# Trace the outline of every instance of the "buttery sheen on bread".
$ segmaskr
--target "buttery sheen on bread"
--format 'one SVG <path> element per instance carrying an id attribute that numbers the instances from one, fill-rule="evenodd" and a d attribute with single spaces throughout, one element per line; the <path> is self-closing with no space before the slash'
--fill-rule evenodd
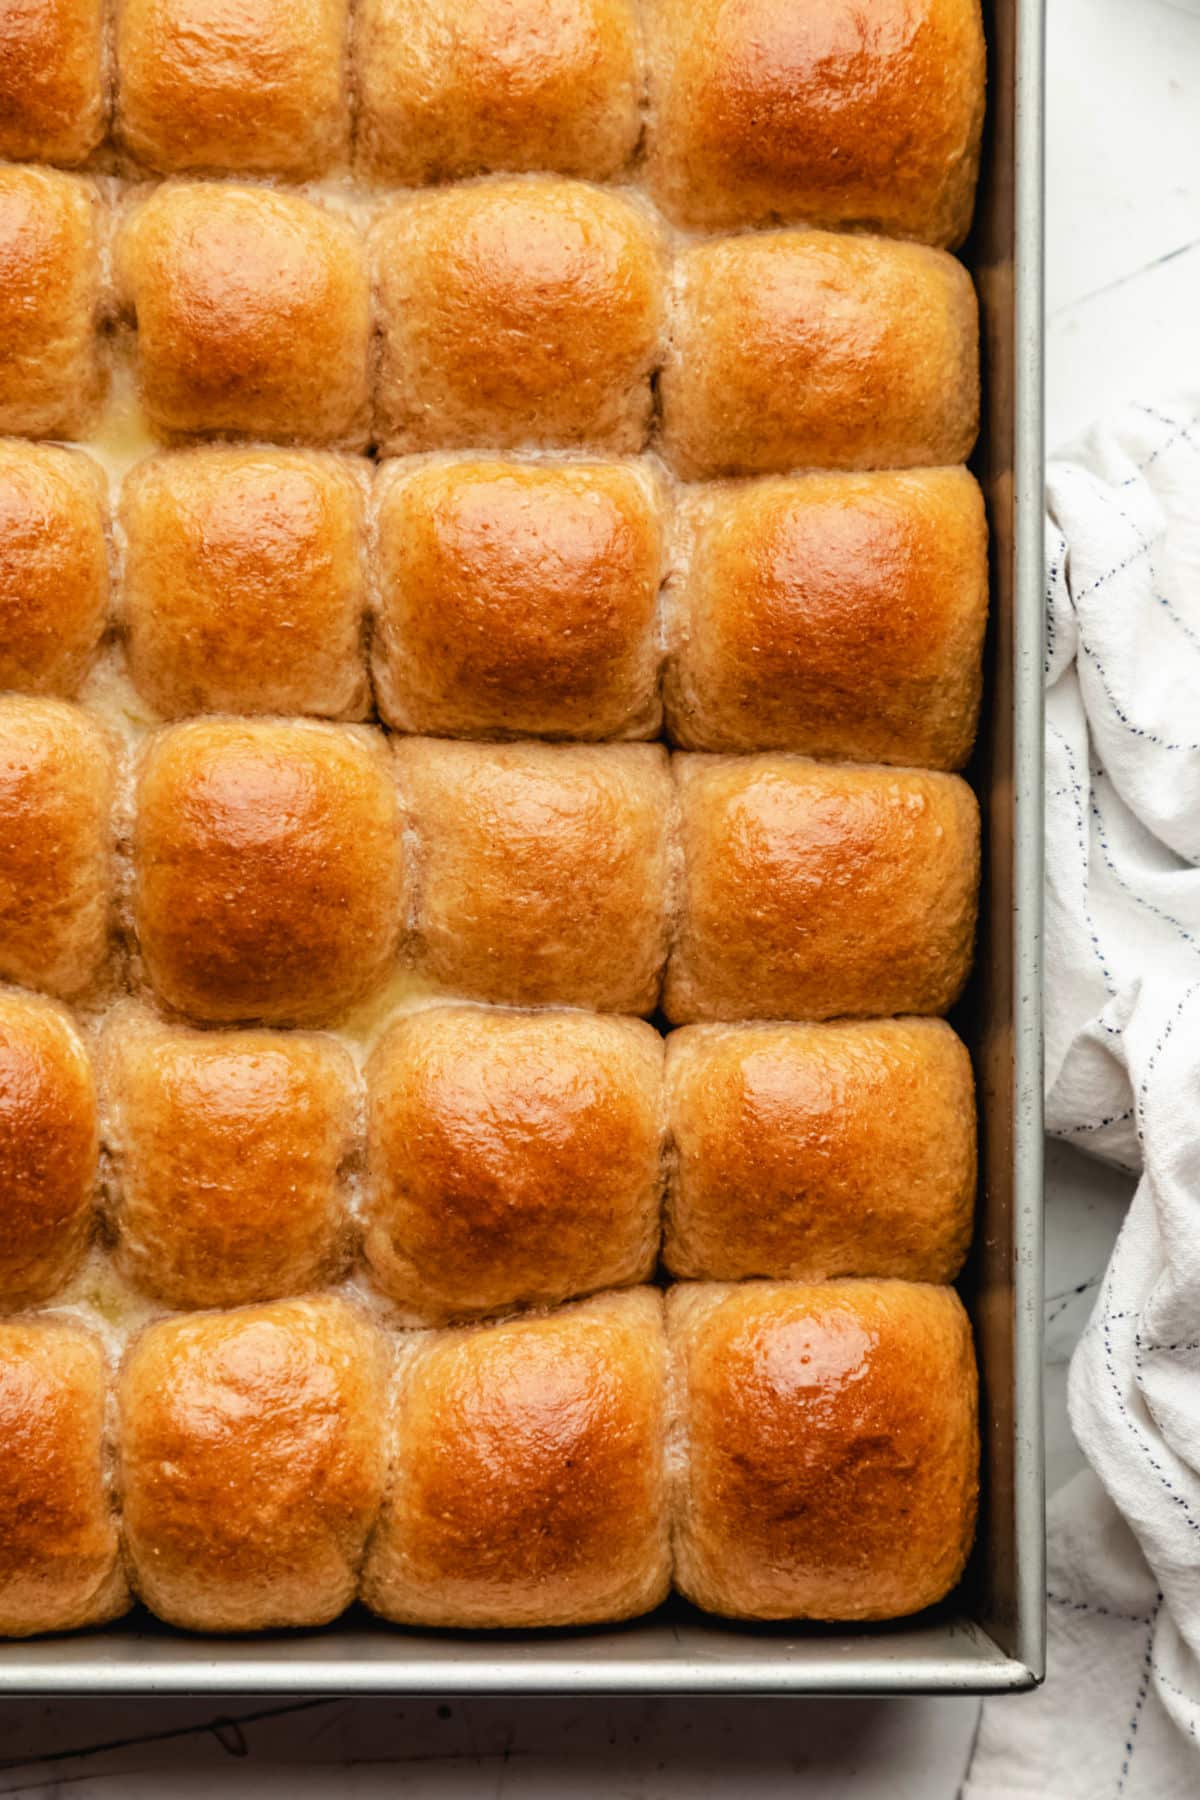
<path id="1" fill-rule="evenodd" d="M 116 0 L 116 48 L 118 71 L 116 133 L 123 147 L 146 167 L 168 173 L 196 170 L 272 174 L 299 181 L 319 176 L 348 155 L 349 125 L 346 0 L 242 0 L 233 8 L 218 0 Z"/>
<path id="2" fill-rule="evenodd" d="M 135 357 L 141 403 L 156 431 L 171 437 L 219 434 L 352 447 L 364 445 L 368 434 L 369 295 L 363 244 L 349 220 L 297 194 L 267 187 L 208 182 L 168 182 L 130 204 L 116 237 L 115 268 L 119 303 L 135 324 Z"/>
<path id="3" fill-rule="evenodd" d="M 651 85 L 648 179 L 652 191 L 676 223 L 707 229 L 796 222 L 872 229 L 952 247 L 964 239 L 971 220 L 984 108 L 985 49 L 978 0 L 744 0 L 647 0 Z"/>
<path id="4" fill-rule="evenodd" d="M 988 592 L 986 519 L 980 487 L 964 468 L 879 473 L 812 475 L 701 487 L 685 491 L 678 513 L 677 548 L 668 606 L 670 644 L 665 695 L 670 736 L 685 748 L 725 753 L 774 748 L 853 760 L 950 769 L 961 767 L 971 751 L 978 716 Z"/>
<path id="5" fill-rule="evenodd" d="M 362 644 L 365 605 L 365 478 L 353 461 L 314 451 L 205 448 L 154 457 L 129 474 L 123 486 L 119 513 L 126 547 L 120 609 L 130 673 L 141 694 L 166 718 L 210 711 L 363 717 L 369 700 Z"/>
<path id="6" fill-rule="evenodd" d="M 729 1282 L 755 1276 L 815 1281 L 837 1276 L 875 1276 L 944 1283 L 957 1277 L 969 1242 L 975 1188 L 976 1144 L 973 1077 L 967 1049 L 941 1019 L 902 1018 L 810 1024 L 699 1025 L 676 1030 L 667 1039 L 666 1085 L 673 1156 L 663 1261 L 674 1276 Z"/>
<path id="7" fill-rule="evenodd" d="M 191 1631 L 236 1632 L 327 1623 L 353 1599 L 368 1532 L 376 1518 L 383 1486 L 386 1362 L 383 1340 L 364 1315 L 337 1297 L 317 1297 L 228 1312 L 178 1316 L 152 1324 L 134 1340 L 119 1380 L 119 1443 L 124 1543 L 135 1593 L 157 1616 Z"/>
<path id="8" fill-rule="evenodd" d="M 0 433 L 20 436 L 74 438 L 84 435 L 95 421 L 105 384 L 98 333 L 101 303 L 100 208 L 94 188 L 83 179 L 46 168 L 0 165 Z"/>
<path id="9" fill-rule="evenodd" d="M 598 1011 L 650 1014 L 657 1005 L 673 898 L 673 795 L 667 756 L 661 745 L 471 744 L 410 737 L 394 742 L 407 825 L 414 841 L 415 957 L 417 969 L 443 991 L 504 1004 L 585 1006 Z"/>
<path id="10" fill-rule="evenodd" d="M 381 716 L 399 730 L 474 737 L 542 736 L 598 739 L 652 736 L 660 723 L 656 605 L 663 563 L 660 485 L 635 463 L 543 462 L 472 458 L 386 464 L 377 501 L 377 611 L 373 644 L 375 684 Z"/>
<path id="11" fill-rule="evenodd" d="M 680 1284 L 667 1294 L 667 1318 L 681 1423 L 674 1523 L 675 1585 L 704 1610 L 742 1619 L 870 1620 L 904 1616 L 940 1601 L 960 1578 L 974 1535 L 978 1478 L 977 1381 L 969 1321 L 954 1290 L 905 1281 L 819 1283 Z"/>
<path id="12" fill-rule="evenodd" d="M 531 176 L 452 187 L 406 199 L 383 214 L 371 236 L 382 343 L 376 391 L 376 439 L 389 454 L 453 448 L 562 447 L 626 453 L 642 450 L 651 425 L 651 376 L 660 356 L 663 315 L 664 263 L 660 232 L 650 210 L 617 192 L 568 180 Z"/>
<path id="13" fill-rule="evenodd" d="M 0 1320 L 0 1636 L 17 1637 L 75 1629 L 113 1619 L 128 1609 L 129 1599 L 119 1551 L 117 1524 L 106 1473 L 105 1422 L 107 1380 L 104 1353 L 98 1341 L 72 1321 L 48 1318 Z"/>
<path id="14" fill-rule="evenodd" d="M 98 1146 L 96 1092 L 88 1054 L 65 1008 L 38 996 L 0 990 L 0 1310 L 5 1311 L 46 1301 L 57 1294 L 81 1262 L 91 1229 Z"/>
<path id="15" fill-rule="evenodd" d="M 378 1282 L 409 1322 L 434 1325 L 647 1279 L 656 1261 L 665 1161 L 662 1038 L 644 1022 L 571 1012 L 526 1013 L 449 1005 L 416 1012 L 395 1022 L 374 1051 L 369 1066 L 369 1156 L 365 1254 Z"/>
<path id="16" fill-rule="evenodd" d="M 395 1382 L 387 1495 L 364 1570 L 362 1597 L 373 1610 L 401 1624 L 478 1628 L 566 1626 L 635 1617 L 665 1599 L 670 1572 L 665 1461 L 665 1351 L 660 1294 L 639 1288 L 626 1294 L 606 1294 L 547 1315 L 411 1339 L 401 1353 Z"/>
<path id="17" fill-rule="evenodd" d="M 547 170 L 601 181 L 617 172 L 639 141 L 642 79 L 640 31 L 635 0 L 455 0 L 455 5 L 430 5 L 427 0 L 366 0 L 357 10 L 356 53 L 359 93 L 357 143 L 360 169 L 369 177 L 409 187 L 492 171 Z"/>
<path id="18" fill-rule="evenodd" d="M 102 1063 L 110 1217 L 118 1269 L 138 1287 L 171 1308 L 233 1306 L 327 1286 L 341 1272 L 349 1245 L 345 1173 L 353 1148 L 357 1094 L 353 1065 L 346 1050 L 331 1038 L 261 1030 L 200 1032 L 161 1026 L 132 1007 L 120 1007 L 109 1021 Z"/>
<path id="19" fill-rule="evenodd" d="M 107 950 L 112 894 L 112 808 L 115 774 L 115 755 L 107 734 L 85 710 L 58 700 L 8 695 L 0 697 L 0 977 L 64 998 L 80 995 L 97 978 Z"/>
<path id="20" fill-rule="evenodd" d="M 687 480 L 810 469 L 866 469 L 961 464 L 971 452 L 979 424 L 978 309 L 970 277 L 955 257 L 923 245 L 809 230 L 782 230 L 697 242 L 676 254 L 667 353 L 661 374 L 662 450 L 675 472 Z"/>
<path id="21" fill-rule="evenodd" d="M 750 757 L 680 756 L 673 759 L 680 801 L 684 878 L 679 925 L 666 978 L 662 1005 L 671 1022 L 752 1019 L 818 1020 L 843 1015 L 945 1012 L 957 998 L 968 973 L 974 944 L 979 874 L 979 812 L 975 796 L 962 779 L 943 773 L 834 765 L 779 754 Z"/>
<path id="22" fill-rule="evenodd" d="M 150 983 L 168 1005 L 203 1022 L 321 1023 L 336 1019 L 387 975 L 400 937 L 405 881 L 401 857 L 400 820 L 390 760 L 378 732 L 297 720 L 193 720 L 155 734 L 144 747 L 137 779 L 133 836 L 133 922 Z"/>
<path id="23" fill-rule="evenodd" d="M 104 0 L 0 0 L 0 157 L 7 161 L 42 161 L 70 166 L 82 162 L 102 139 L 107 114 Z"/>
<path id="24" fill-rule="evenodd" d="M 0 689 L 73 697 L 102 635 L 109 603 L 109 565 L 106 488 L 100 467 L 83 453 L 15 440 L 0 440 Z"/>

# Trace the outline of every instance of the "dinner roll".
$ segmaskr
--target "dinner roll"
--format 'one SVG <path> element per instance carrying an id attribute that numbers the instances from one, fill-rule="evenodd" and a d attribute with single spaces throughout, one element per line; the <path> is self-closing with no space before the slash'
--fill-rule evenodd
<path id="1" fill-rule="evenodd" d="M 797 757 L 767 755 L 742 758 L 676 757 L 681 806 L 685 877 L 680 928 L 667 974 L 663 1005 L 671 1021 L 760 1018 L 822 1019 L 842 1014 L 940 1013 L 956 1000 L 968 972 L 973 951 L 979 871 L 979 812 L 973 793 L 959 777 L 939 773 L 825 765 Z"/>
<path id="2" fill-rule="evenodd" d="M 206 448 L 153 458 L 126 478 L 119 512 L 126 542 L 122 611 L 130 673 L 139 690 L 164 717 L 177 717 L 207 710 L 364 716 L 369 698 L 361 640 L 365 605 L 364 535 L 364 477 L 355 464 L 322 453 L 257 449 Z"/>
<path id="3" fill-rule="evenodd" d="M 729 1282 L 756 1275 L 812 1281 L 839 1276 L 882 1276 L 947 1283 L 957 1276 L 969 1243 L 974 1199 L 976 1146 L 973 1079 L 968 1052 L 949 1026 L 937 1019 L 907 1018 L 816 1024 L 699 1025 L 673 1032 L 667 1041 L 667 1092 L 674 1157 L 664 1259 L 674 1275 Z"/>
<path id="4" fill-rule="evenodd" d="M 159 1027 L 133 1009 L 121 1008 L 109 1024 L 103 1062 L 109 1166 L 118 1269 L 138 1287 L 172 1308 L 227 1306 L 269 1299 L 323 1285 L 338 1275 L 344 1262 L 348 1224 L 343 1183 L 355 1125 L 356 1084 L 348 1053 L 331 1038 L 265 1031 L 191 1031 Z"/>
<path id="5" fill-rule="evenodd" d="M 984 108 L 985 47 L 978 0 L 786 0 L 650 0 L 647 10 L 651 40 L 651 142 L 647 176 L 653 191 L 676 222 L 705 229 L 793 222 L 867 227 L 944 246 L 961 243 L 970 225 Z"/>
<path id="6" fill-rule="evenodd" d="M 409 187 L 494 170 L 548 170 L 600 180 L 618 171 L 640 136 L 641 48 L 635 0 L 457 0 L 435 7 L 422 0 L 364 0 L 357 20 L 358 140 L 360 167 L 369 176 Z"/>
<path id="7" fill-rule="evenodd" d="M 221 0 L 116 0 L 116 46 L 119 74 L 116 132 L 125 149 L 149 168 L 164 171 L 258 172 L 302 180 L 321 175 L 347 155 L 349 135 L 348 73 L 346 55 L 348 0 L 243 0 L 233 9 Z"/>
<path id="8" fill-rule="evenodd" d="M 977 306 L 969 274 L 951 255 L 919 245 L 813 231 L 776 231 L 694 244 L 679 254 L 670 338 L 661 380 L 664 453 L 678 474 L 690 479 L 720 475 L 784 472 L 794 468 L 867 469 L 960 463 L 970 454 L 977 434 L 979 399 Z"/>
<path id="9" fill-rule="evenodd" d="M 113 874 L 111 858 L 111 813 L 115 768 L 114 752 L 105 732 L 84 711 L 59 700 L 0 696 L 0 977 L 67 998 L 81 993 L 96 977 L 106 953 Z"/>
<path id="10" fill-rule="evenodd" d="M 596 739 L 653 735 L 660 723 L 656 602 L 663 561 L 659 492 L 638 464 L 555 464 L 474 460 L 388 465 L 378 509 L 378 613 L 373 647 L 376 690 L 382 717 L 401 730 L 461 736 L 545 735 Z"/>
<path id="11" fill-rule="evenodd" d="M 0 1312 L 42 1302 L 55 1295 L 79 1266 L 90 1233 L 98 1148 L 95 1088 L 89 1058 L 67 1012 L 54 1002 L 10 991 L 0 992 Z"/>
<path id="12" fill-rule="evenodd" d="M 119 1379 L 120 1449 L 125 1544 L 134 1591 L 156 1615 L 187 1630 L 234 1632 L 325 1623 L 338 1615 L 354 1596 L 364 1545 L 380 1504 L 385 1468 L 383 1421 L 386 1401 L 385 1342 L 364 1315 L 336 1297 L 317 1297 L 230 1312 L 176 1317 L 152 1324 L 134 1341 Z"/>
<path id="13" fill-rule="evenodd" d="M 95 420 L 105 386 L 97 341 L 101 301 L 98 208 L 95 192 L 84 180 L 49 169 L 0 165 L 0 433 L 37 437 L 80 437 Z"/>
<path id="14" fill-rule="evenodd" d="M 471 446 L 580 446 L 617 452 L 637 452 L 647 439 L 651 410 L 651 373 L 658 359 L 663 316 L 663 272 L 660 236 L 648 210 L 617 193 L 570 181 L 530 176 L 451 188 L 406 200 L 386 213 L 374 228 L 372 242 L 383 339 L 377 392 L 378 438 L 391 453 Z"/>
<path id="15" fill-rule="evenodd" d="M 364 1570 L 362 1596 L 373 1610 L 398 1623 L 440 1627 L 552 1627 L 628 1618 L 650 1610 L 666 1597 L 670 1568 L 664 1471 L 664 1345 L 661 1297 L 649 1288 L 594 1298 L 545 1316 L 409 1339 L 400 1356 L 394 1402 L 387 1496 Z"/>
<path id="16" fill-rule="evenodd" d="M 673 796 L 667 757 L 660 745 L 581 746 L 528 744 L 489 746 L 410 737 L 396 741 L 399 777 L 410 829 L 415 833 L 416 959 L 420 972 L 444 989 L 477 999 L 519 1005 L 564 1005 L 648 1015 L 657 1004 L 672 901 Z"/>
<path id="17" fill-rule="evenodd" d="M 691 490 L 684 504 L 678 568 L 669 603 L 671 646 L 667 668 L 666 699 L 671 736 L 684 747 L 717 752 L 779 747 L 821 756 L 949 769 L 960 767 L 970 754 L 978 717 L 987 597 L 987 526 L 981 491 L 968 471 L 960 468 L 891 473 L 810 475 Z"/>
<path id="18" fill-rule="evenodd" d="M 121 302 L 137 321 L 136 360 L 141 402 L 155 429 L 170 434 L 224 433 L 290 441 L 358 445 L 367 441 L 369 298 L 362 244 L 352 223 L 307 199 L 267 187 L 198 182 L 165 184 L 131 206 L 117 235 L 116 270 Z"/>
<path id="19" fill-rule="evenodd" d="M 103 630 L 109 600 L 106 485 L 100 468 L 85 455 L 53 446 L 0 440 L 0 688 L 33 693 L 75 694 Z"/>
<path id="20" fill-rule="evenodd" d="M 129 1596 L 120 1560 L 117 1529 L 106 1471 L 105 1420 L 107 1377 L 102 1349 L 91 1335 L 65 1319 L 0 1320 L 0 1635 L 12 1637 L 67 1630 L 112 1620 L 128 1608 Z"/>
<path id="21" fill-rule="evenodd" d="M 0 0 L 0 157 L 7 161 L 42 161 L 70 165 L 83 161 L 104 136 L 106 114 L 103 0 Z"/>
<path id="22" fill-rule="evenodd" d="M 960 1579 L 973 1538 L 978 1480 L 977 1382 L 970 1325 L 953 1289 L 892 1281 L 847 1281 L 816 1284 L 678 1285 L 667 1293 L 668 1332 L 681 1412 L 681 1463 L 673 1520 L 676 1586 L 703 1610 L 743 1619 L 871 1620 L 905 1616 L 939 1601 Z"/>
<path id="23" fill-rule="evenodd" d="M 411 1323 L 437 1324 L 530 1303 L 552 1304 L 575 1294 L 649 1278 L 657 1254 L 665 1149 L 661 1037 L 644 1022 L 569 1012 L 524 1013 L 455 1006 L 416 1012 L 398 1020 L 377 1047 L 369 1064 L 369 1181 L 365 1251 L 379 1283 Z"/>
<path id="24" fill-rule="evenodd" d="M 399 935 L 403 892 L 399 817 L 390 762 L 377 732 L 310 722 L 220 720 L 194 721 L 166 729 L 150 740 L 140 764 L 134 832 L 134 920 L 149 979 L 166 1003 L 203 1021 L 321 1022 L 337 1017 L 383 978 L 393 958 Z"/>

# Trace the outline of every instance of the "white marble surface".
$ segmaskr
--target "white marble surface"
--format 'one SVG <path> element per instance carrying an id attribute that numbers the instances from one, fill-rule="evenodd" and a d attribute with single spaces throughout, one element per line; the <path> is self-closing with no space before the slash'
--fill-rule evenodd
<path id="1" fill-rule="evenodd" d="M 782 1794 L 802 1800 L 951 1800 L 961 1779 L 977 1714 L 974 1701 L 775 1703 L 311 1703 L 286 1707 L 248 1700 L 224 1704 L 85 1702 L 0 1707 L 0 1793 L 79 1800 L 181 1800 L 218 1793 L 230 1800 L 339 1795 L 367 1800 L 402 1789 L 413 1800 L 511 1794 L 567 1800 L 604 1794 L 639 1800 L 762 1800 Z M 1200 379 L 1200 0 L 1048 0 L 1048 437 L 1052 448 L 1120 401 Z M 1050 1483 L 1055 1487 L 1078 1466 L 1065 1411 L 1065 1368 L 1129 1192 L 1127 1182 L 1059 1146 L 1049 1158 L 1047 1394 Z"/>

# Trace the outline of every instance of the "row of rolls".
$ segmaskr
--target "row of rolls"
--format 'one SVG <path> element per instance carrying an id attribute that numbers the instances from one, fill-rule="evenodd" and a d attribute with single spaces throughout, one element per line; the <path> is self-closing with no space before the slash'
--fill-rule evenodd
<path id="1" fill-rule="evenodd" d="M 329 1024 L 386 999 L 398 981 L 471 999 L 518 1006 L 558 1005 L 649 1017 L 660 1008 L 669 1022 L 945 1012 L 959 997 L 973 954 L 980 856 L 980 810 L 970 787 L 956 774 L 823 762 L 777 752 L 739 758 L 668 752 L 663 745 L 477 744 L 305 720 L 198 718 L 158 729 L 124 752 L 91 714 L 67 701 L 0 696 L 0 978 L 87 1004 L 119 982 L 200 1023 Z"/>
<path id="2" fill-rule="evenodd" d="M 396 731 L 468 738 L 652 739 L 663 733 L 678 747 L 712 753 L 775 749 L 860 761 L 956 770 L 967 759 L 976 733 L 987 608 L 987 529 L 981 490 L 965 468 L 818 474 L 678 485 L 653 460 L 446 454 L 382 462 L 319 451 L 224 445 L 156 453 L 127 473 L 111 507 L 105 474 L 84 450 L 0 439 L 0 688 L 76 698 L 104 646 L 116 643 L 145 714 L 167 720 L 212 712 L 379 719 Z"/>
<path id="3" fill-rule="evenodd" d="M 132 364 L 146 420 L 162 439 L 221 434 L 404 454 L 461 448 L 564 448 L 633 455 L 653 440 L 672 470 L 686 479 L 819 468 L 899 468 L 962 463 L 975 443 L 979 412 L 978 319 L 971 277 L 950 253 L 918 243 L 815 229 L 783 229 L 696 240 L 672 234 L 642 194 L 545 175 L 510 176 L 409 193 L 372 207 L 261 185 L 199 181 L 129 184 L 28 165 L 0 165 L 0 433 L 77 440 L 95 425 L 115 351 Z"/>
<path id="4" fill-rule="evenodd" d="M 978 1447 L 974 1364 L 968 1320 L 953 1289 L 906 1281 L 694 1283 L 600 1294 L 549 1312 L 442 1331 L 389 1334 L 351 1294 L 329 1294 L 157 1319 L 133 1336 L 115 1368 L 98 1336 L 66 1313 L 0 1320 L 0 1632 L 13 1637 L 116 1619 L 137 1596 L 160 1618 L 189 1630 L 220 1633 L 327 1624 L 357 1598 L 394 1623 L 427 1628 L 555 1627 L 632 1618 L 657 1606 L 673 1586 L 704 1609 L 731 1617 L 866 1620 L 912 1612 L 939 1600 L 960 1577 L 974 1532 Z"/>
<path id="5" fill-rule="evenodd" d="M 415 0 L 259 0 L 234 14 L 210 0 L 5 0 L 0 7 L 0 158 L 78 165 L 89 160 L 163 173 L 258 174 L 297 182 L 352 170 L 357 180 L 415 186 L 500 171 L 545 170 L 602 182 L 634 171 L 676 223 L 725 228 L 802 220 L 835 226 L 864 225 L 937 244 L 958 244 L 970 223 L 983 117 L 985 56 L 979 0 L 925 0 L 865 10 L 845 3 L 796 9 L 768 0 L 462 0 L 452 7 Z"/>
<path id="6" fill-rule="evenodd" d="M 925 1018 L 687 1026 L 662 1037 L 648 1022 L 570 1010 L 521 1010 L 436 1002 L 398 1013 L 359 1058 L 333 1034 L 253 1028 L 204 1031 L 169 1022 L 133 1000 L 117 1003 L 98 1030 L 82 1034 L 60 1003 L 12 989 L 0 992 L 0 1312 L 76 1299 L 94 1286 L 98 1267 L 88 1254 L 99 1235 L 120 1280 L 146 1304 L 181 1309 L 233 1306 L 307 1292 L 353 1276 L 368 1283 L 403 1326 L 444 1325 L 650 1279 L 661 1262 L 670 1277 L 710 1280 L 868 1276 L 946 1283 L 958 1276 L 970 1237 L 976 1166 L 973 1078 L 966 1049 L 946 1022 Z"/>

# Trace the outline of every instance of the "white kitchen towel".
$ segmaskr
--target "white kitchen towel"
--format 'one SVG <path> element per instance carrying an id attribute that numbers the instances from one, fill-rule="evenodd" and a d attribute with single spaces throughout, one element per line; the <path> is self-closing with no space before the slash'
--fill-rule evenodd
<path id="1" fill-rule="evenodd" d="M 1070 1372 L 1070 1419 L 1093 1469 L 1055 1496 L 1050 1513 L 1049 1679 L 1039 1695 L 987 1702 L 963 1800 L 1037 1795 L 1040 1800 L 1195 1800 L 1200 1794 L 1200 395 L 1176 402 L 1134 407 L 1048 468 L 1046 719 L 1047 884 L 1045 937 L 1048 1129 L 1131 1170 L 1140 1180 Z"/>

